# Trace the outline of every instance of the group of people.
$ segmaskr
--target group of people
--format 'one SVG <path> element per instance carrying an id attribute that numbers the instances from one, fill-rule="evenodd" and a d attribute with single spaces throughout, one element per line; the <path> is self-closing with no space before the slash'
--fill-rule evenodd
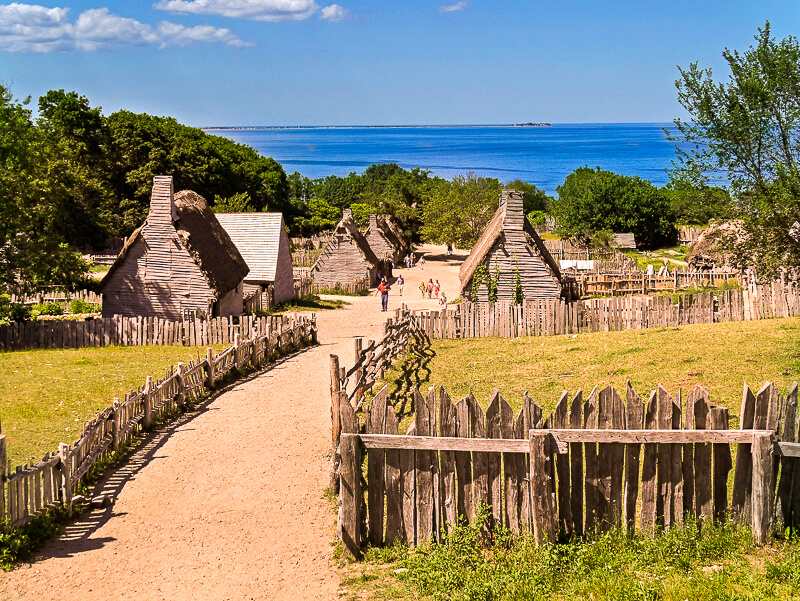
<path id="1" fill-rule="evenodd" d="M 440 309 L 445 310 L 447 303 L 447 299 L 445 294 L 441 289 L 438 279 L 434 281 L 431 277 L 428 282 L 422 281 L 419 288 L 421 290 L 422 298 L 426 298 L 430 299 L 434 298 L 438 299 Z M 380 293 L 381 301 L 382 311 L 388 311 L 388 305 L 389 293 L 391 286 L 384 276 L 380 281 L 375 293 L 376 297 Z M 402 296 L 405 282 L 403 276 L 399 275 L 395 282 L 399 289 L 399 295 Z"/>
<path id="2" fill-rule="evenodd" d="M 424 269 L 425 261 L 424 255 L 419 258 L 415 263 L 415 256 L 413 253 L 409 253 L 404 260 L 405 266 L 408 270 L 416 265 L 414 264 L 419 265 L 421 269 Z"/>

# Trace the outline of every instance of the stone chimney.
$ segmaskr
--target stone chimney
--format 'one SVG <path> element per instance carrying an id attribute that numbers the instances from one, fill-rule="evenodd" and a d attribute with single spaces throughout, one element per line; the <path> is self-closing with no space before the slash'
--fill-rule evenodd
<path id="1" fill-rule="evenodd" d="M 524 225 L 523 196 L 521 193 L 514 190 L 503 190 L 500 201 L 500 206 L 506 206 L 504 222 L 504 228 L 522 230 Z"/>
<path id="2" fill-rule="evenodd" d="M 157 223 L 165 223 L 170 225 L 179 218 L 174 205 L 173 176 L 155 176 L 153 180 L 153 187 L 151 197 L 151 202 L 148 214 L 148 222 L 151 226 Z"/>
<path id="3" fill-rule="evenodd" d="M 343 219 L 348 217 L 352 218 L 352 212 L 350 208 L 345 208 L 343 211 Z"/>
<path id="4" fill-rule="evenodd" d="M 377 215 L 375 214 L 370 214 L 369 223 L 369 231 L 374 232 L 378 230 L 378 226 Z"/>

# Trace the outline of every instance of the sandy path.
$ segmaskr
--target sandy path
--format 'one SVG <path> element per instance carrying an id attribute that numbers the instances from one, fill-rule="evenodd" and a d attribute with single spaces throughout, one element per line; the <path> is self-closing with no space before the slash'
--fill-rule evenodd
<path id="1" fill-rule="evenodd" d="M 380 312 L 380 299 L 355 297 L 345 310 L 318 312 L 320 346 L 296 354 L 251 377 L 232 384 L 191 415 L 184 416 L 166 430 L 154 435 L 127 466 L 114 473 L 102 487 L 115 499 L 111 508 L 88 512 L 40 551 L 34 561 L 0 577 L 0 599 L 72 600 L 145 599 L 336 599 L 339 577 L 331 561 L 336 515 L 322 494 L 328 481 L 330 435 L 329 354 L 339 354 L 343 366 L 353 364 L 353 336 L 380 337 L 386 314 Z M 436 300 L 420 299 L 419 280 L 438 277 L 450 300 L 457 295 L 457 271 L 460 261 L 442 259 L 429 259 L 424 269 L 402 270 L 408 283 L 402 300 L 396 287 L 390 293 L 390 310 L 404 300 L 413 308 L 437 308 Z M 424 250 L 443 255 L 441 246 Z"/>

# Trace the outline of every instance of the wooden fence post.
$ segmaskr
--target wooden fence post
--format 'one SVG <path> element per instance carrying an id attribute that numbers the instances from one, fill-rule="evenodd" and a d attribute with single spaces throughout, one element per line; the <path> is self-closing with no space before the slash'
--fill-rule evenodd
<path id="1" fill-rule="evenodd" d="M 332 435 L 332 450 L 334 454 L 338 446 L 341 432 L 339 405 L 339 393 L 340 389 L 339 370 L 339 359 L 337 355 L 330 354 L 330 381 L 331 403 Z"/>
<path id="2" fill-rule="evenodd" d="M 207 353 L 206 357 L 207 365 L 207 381 L 206 386 L 209 390 L 213 390 L 215 379 L 215 374 L 214 363 L 213 359 L 214 355 L 212 348 L 207 348 Z"/>
<path id="3" fill-rule="evenodd" d="M 120 408 L 119 398 L 115 397 L 113 400 L 112 431 L 112 448 L 114 452 L 119 452 L 120 442 Z"/>
<path id="4" fill-rule="evenodd" d="M 152 376 L 147 376 L 143 394 L 143 409 L 144 413 L 143 422 L 143 426 L 144 430 L 149 430 L 151 426 L 151 422 L 152 418 L 151 413 L 151 403 L 152 381 Z"/>
<path id="5" fill-rule="evenodd" d="M 752 484 L 752 525 L 754 541 L 758 544 L 765 544 L 770 538 L 772 534 L 773 506 L 773 450 L 772 433 L 766 434 L 754 434 L 752 448 L 753 459 Z"/>
<path id="6" fill-rule="evenodd" d="M 185 405 L 185 388 L 186 390 L 184 374 L 186 373 L 186 368 L 184 362 L 179 362 L 177 368 L 177 374 L 176 379 L 178 386 L 178 391 L 176 395 L 176 402 L 178 407 L 182 410 Z"/>
<path id="7" fill-rule="evenodd" d="M 534 537 L 538 545 L 544 542 L 555 542 L 555 510 L 553 502 L 553 486 L 549 469 L 547 465 L 547 461 L 550 451 L 549 433 L 537 433 L 531 432 L 530 437 L 530 478 L 532 513 Z"/>
<path id="8" fill-rule="evenodd" d="M 5 435 L 0 434 L 0 523 L 3 522 L 6 516 L 5 496 L 6 482 L 7 456 L 6 438 Z"/>
<path id="9" fill-rule="evenodd" d="M 69 445 L 63 443 L 59 443 L 59 455 L 61 468 L 62 490 L 62 503 L 69 511 L 72 507 L 72 496 L 71 469 L 69 453 Z"/>

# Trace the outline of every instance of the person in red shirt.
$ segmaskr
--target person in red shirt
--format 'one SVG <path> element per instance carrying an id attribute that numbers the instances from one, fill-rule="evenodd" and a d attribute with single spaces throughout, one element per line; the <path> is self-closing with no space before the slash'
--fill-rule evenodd
<path id="1" fill-rule="evenodd" d="M 381 294 L 382 307 L 382 311 L 387 311 L 388 307 L 389 291 L 391 288 L 387 282 L 386 278 L 383 278 L 376 291 L 375 295 Z"/>

